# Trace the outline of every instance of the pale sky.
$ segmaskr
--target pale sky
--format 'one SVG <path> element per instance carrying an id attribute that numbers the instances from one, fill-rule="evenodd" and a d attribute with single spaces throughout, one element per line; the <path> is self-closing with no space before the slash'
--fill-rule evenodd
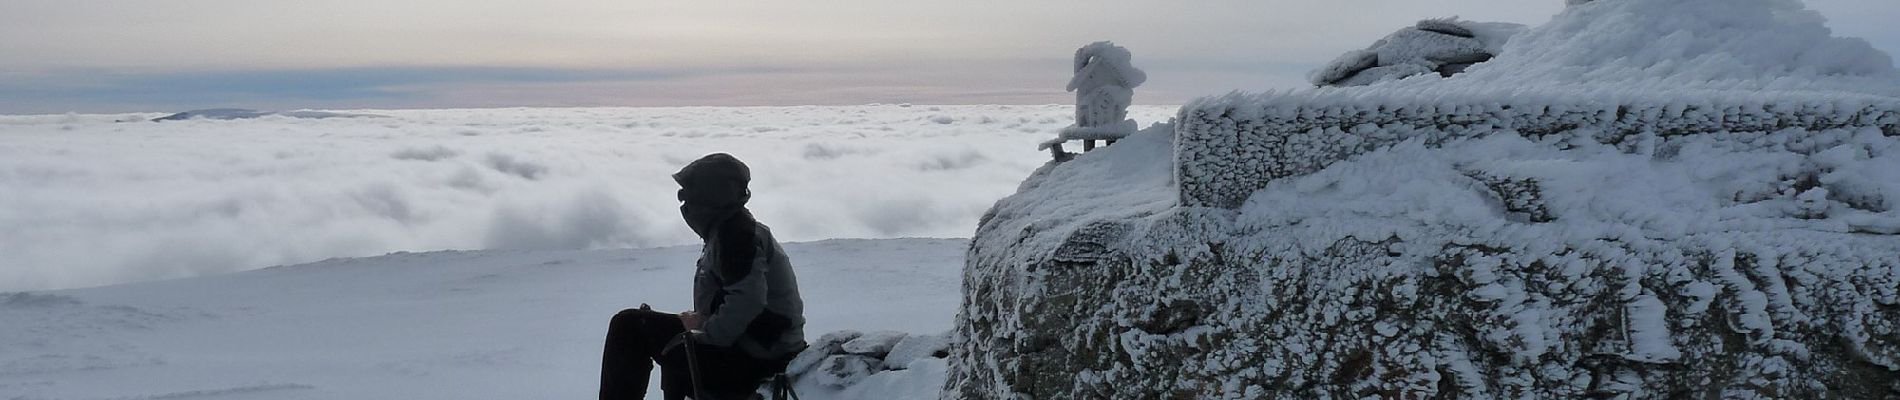
<path id="1" fill-rule="evenodd" d="M 429 108 L 531 106 L 820 105 L 907 102 L 925 104 L 1047 104 L 1073 101 L 1063 89 L 1074 49 L 1095 40 L 1111 40 L 1130 49 L 1151 80 L 1135 92 L 1138 104 L 1176 104 L 1198 96 L 1302 86 L 1305 71 L 1420 19 L 1451 16 L 1472 20 L 1541 24 L 1562 8 L 1562 0 L 1333 0 L 1081 1 L 731 0 L 0 0 L 0 114 L 83 112 L 157 112 L 216 107 L 271 109 Z M 1900 0 L 1810 0 L 1807 5 L 1827 17 L 1838 36 L 1862 37 L 1890 54 L 1900 51 Z"/>

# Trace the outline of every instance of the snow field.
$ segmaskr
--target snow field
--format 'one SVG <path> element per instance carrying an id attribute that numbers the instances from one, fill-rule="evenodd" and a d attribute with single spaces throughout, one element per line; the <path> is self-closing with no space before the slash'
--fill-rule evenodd
<path id="1" fill-rule="evenodd" d="M 544 251 L 507 250 L 406 253 L 359 259 L 344 259 L 195 278 L 62 291 L 0 293 L 0 394 L 7 399 L 354 399 L 589 398 L 596 392 L 601 341 L 613 313 L 645 302 L 662 311 L 688 308 L 696 245 L 636 250 Z M 891 239 L 887 240 L 829 240 L 785 245 L 798 271 L 807 306 L 809 336 L 842 329 L 940 334 L 950 329 L 966 241 L 947 239 Z M 805 398 L 854 399 L 934 399 L 943 383 L 943 359 L 912 362 L 908 370 L 879 373 L 842 392 L 800 382 Z"/>

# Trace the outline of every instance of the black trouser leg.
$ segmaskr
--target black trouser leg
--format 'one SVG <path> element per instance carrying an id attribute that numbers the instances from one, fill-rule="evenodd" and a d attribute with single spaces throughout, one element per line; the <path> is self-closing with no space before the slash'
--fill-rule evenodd
<path id="1" fill-rule="evenodd" d="M 640 309 L 628 309 L 620 312 L 611 319 L 603 349 L 599 397 L 604 400 L 643 399 L 648 389 L 648 381 L 656 360 L 669 340 L 685 331 L 676 315 Z M 669 395 L 685 395 L 685 392 L 669 393 Z M 662 375 L 663 380 L 671 377 Z"/>

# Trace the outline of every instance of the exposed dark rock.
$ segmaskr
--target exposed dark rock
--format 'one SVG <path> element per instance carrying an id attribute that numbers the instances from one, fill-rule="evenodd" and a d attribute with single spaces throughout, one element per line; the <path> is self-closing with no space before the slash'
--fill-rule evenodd
<path id="1" fill-rule="evenodd" d="M 1418 29 L 1425 31 L 1447 35 L 1466 38 L 1475 38 L 1476 34 L 1469 29 L 1453 21 L 1434 19 L 1420 20 L 1415 26 Z"/>

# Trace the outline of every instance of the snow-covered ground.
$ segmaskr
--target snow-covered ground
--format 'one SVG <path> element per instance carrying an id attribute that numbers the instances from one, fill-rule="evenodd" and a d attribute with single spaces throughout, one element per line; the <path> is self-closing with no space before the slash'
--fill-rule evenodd
<path id="1" fill-rule="evenodd" d="M 612 313 L 644 302 L 669 311 L 688 307 L 694 245 L 651 249 L 568 251 L 501 250 L 394 254 L 371 258 L 341 259 L 212 276 L 73 290 L 0 294 L 0 399 L 589 399 L 596 392 L 600 343 Z M 808 336 L 841 329 L 942 333 L 952 328 L 966 241 L 953 239 L 888 239 L 884 240 L 831 240 L 788 244 L 807 304 Z M 800 391 L 815 399 L 935 399 L 943 378 L 942 359 L 922 361 L 909 370 L 879 374 L 841 394 L 807 386 Z"/>
<path id="2" fill-rule="evenodd" d="M 1073 106 L 950 106 L 868 105 L 839 107 L 491 109 L 464 110 L 343 110 L 382 117 L 305 119 L 276 116 L 236 120 L 145 121 L 168 114 L 0 116 L 0 291 L 67 288 L 203 275 L 340 257 L 451 249 L 570 249 L 635 248 L 687 244 L 692 237 L 679 219 L 669 174 L 690 160 L 711 152 L 731 152 L 754 166 L 754 211 L 786 241 L 839 238 L 968 237 L 981 213 L 1050 157 L 1035 146 L 1073 122 Z M 1172 118 L 1176 106 L 1136 106 L 1129 116 L 1145 124 Z"/>

